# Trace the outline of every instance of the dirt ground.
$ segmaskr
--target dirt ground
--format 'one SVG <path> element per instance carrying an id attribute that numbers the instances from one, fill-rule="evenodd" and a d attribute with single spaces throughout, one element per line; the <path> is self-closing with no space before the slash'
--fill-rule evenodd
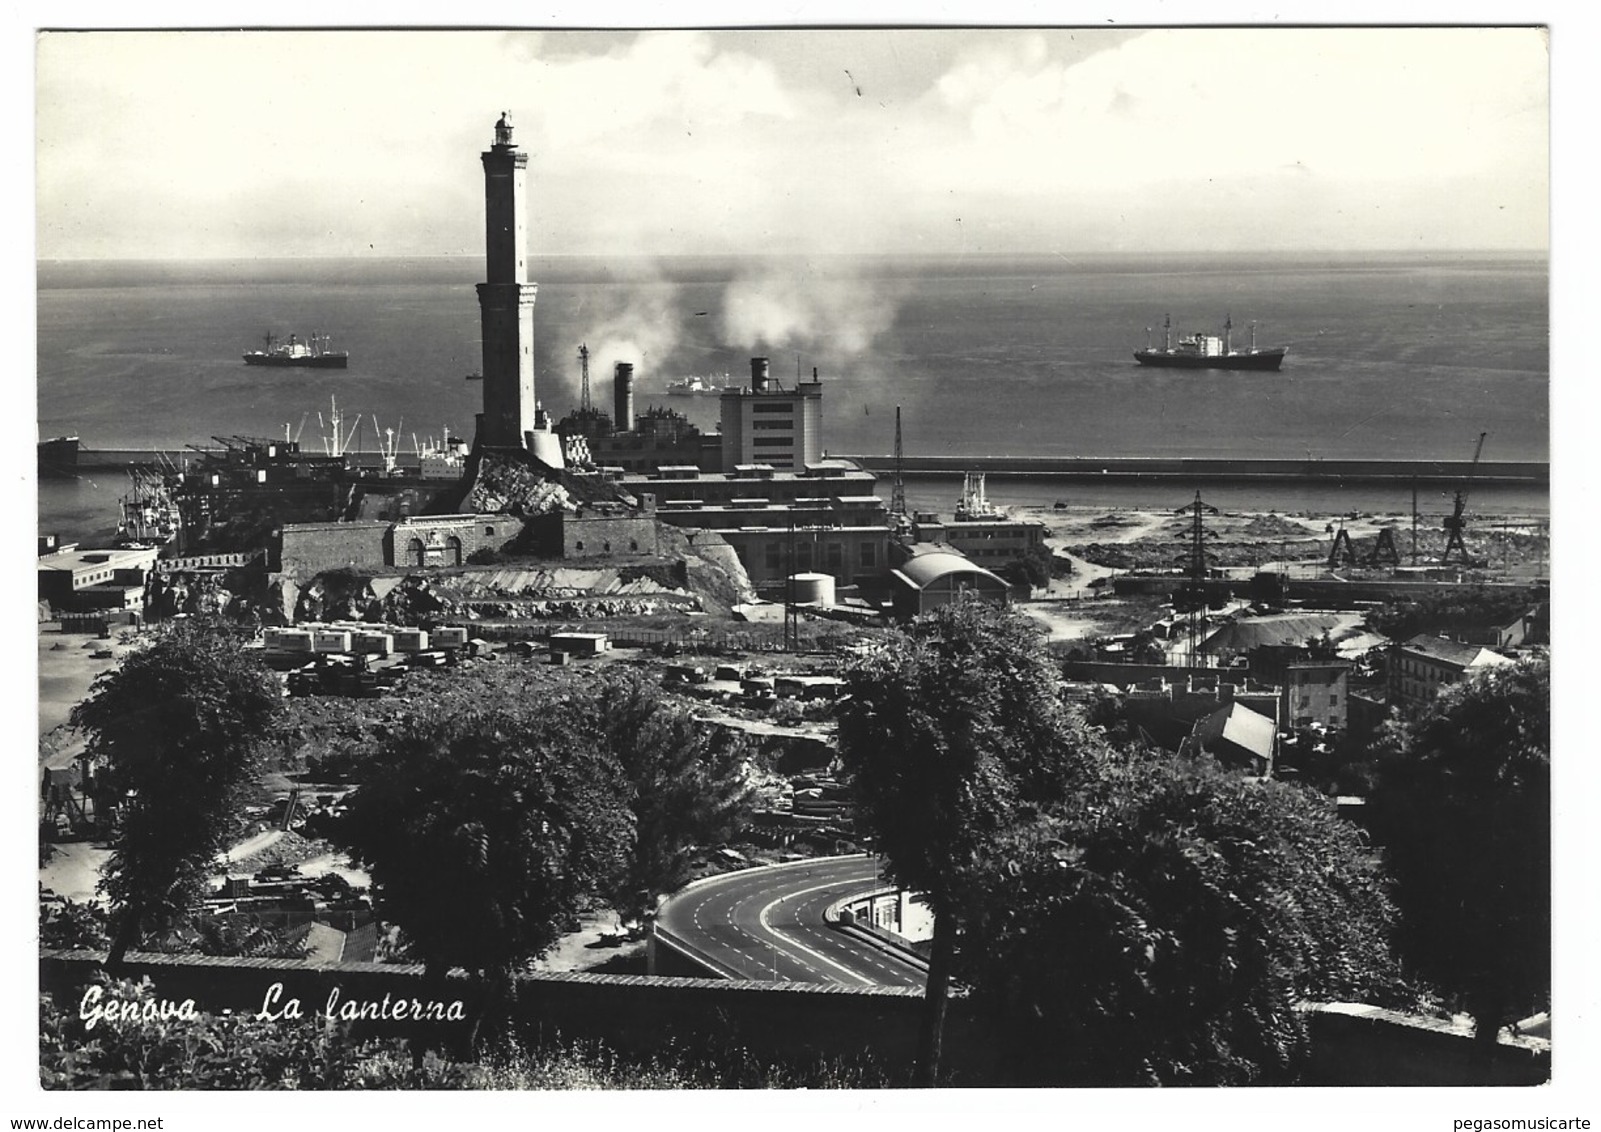
<path id="1" fill-rule="evenodd" d="M 1125 631 L 1146 612 L 1143 605 L 1110 599 L 1107 588 L 1092 585 L 1131 566 L 1175 568 L 1188 548 L 1191 518 L 1171 511 L 1015 505 L 1004 508 L 1011 518 L 1044 523 L 1047 543 L 1058 559 L 1068 559 L 1074 570 L 1017 607 L 1046 626 L 1051 641 L 1077 640 Z M 1227 512 L 1203 517 L 1214 565 L 1250 569 L 1270 567 L 1303 577 L 1323 573 L 1336 535 L 1343 527 L 1360 557 L 1373 546 L 1381 530 L 1388 529 L 1403 563 L 1410 562 L 1411 516 L 1402 514 L 1318 515 L 1248 512 Z M 1543 517 L 1485 515 L 1472 516 L 1466 542 L 1471 553 L 1487 563 L 1482 572 L 1489 579 L 1527 581 L 1544 575 L 1549 558 L 1549 524 Z M 1437 558 L 1445 545 L 1441 531 L 1419 529 L 1419 563 L 1425 565 Z M 1343 572 L 1360 576 L 1362 568 L 1341 568 Z"/>
<path id="2" fill-rule="evenodd" d="M 64 633 L 42 624 L 38 637 L 38 724 L 40 737 L 65 723 L 71 708 L 87 696 L 94 679 L 114 667 L 130 646 L 115 639 L 105 640 L 79 633 Z M 94 657 L 94 652 L 108 650 L 115 654 L 109 658 Z"/>

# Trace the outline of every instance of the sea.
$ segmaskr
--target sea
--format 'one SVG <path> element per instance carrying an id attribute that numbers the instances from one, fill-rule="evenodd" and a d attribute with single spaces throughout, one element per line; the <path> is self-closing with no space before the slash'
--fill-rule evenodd
<path id="1" fill-rule="evenodd" d="M 667 395 L 668 385 L 692 376 L 734 384 L 748 382 L 751 356 L 765 356 L 781 383 L 817 377 L 824 385 L 824 447 L 835 455 L 891 453 L 898 407 L 907 455 L 1469 459 L 1482 431 L 1485 460 L 1549 459 L 1549 272 L 1546 258 L 1506 253 L 1264 254 L 1244 255 L 1019 255 L 840 257 L 534 257 L 536 393 L 553 420 L 581 402 L 580 345 L 588 345 L 591 402 L 610 412 L 614 364 L 635 365 L 635 407 L 667 406 L 714 430 L 718 399 Z M 78 435 L 87 449 L 183 449 L 228 436 L 291 438 L 313 452 L 329 445 L 336 408 L 345 446 L 372 452 L 389 438 L 405 453 L 447 432 L 470 437 L 481 397 L 478 301 L 482 258 L 42 262 L 37 269 L 38 436 Z M 1228 318 L 1236 344 L 1289 347 L 1281 372 L 1176 371 L 1138 367 L 1132 352 L 1161 339 L 1169 317 L 1176 335 L 1219 334 Z M 125 484 L 114 471 L 40 484 L 40 528 L 84 539 L 109 531 Z M 1222 507 L 1404 511 L 1401 490 L 1215 486 L 1207 497 Z M 1182 504 L 1171 485 L 990 484 L 994 500 L 1119 505 Z M 346 370 L 265 369 L 241 362 L 266 336 L 315 333 L 351 355 Z M 949 509 L 956 487 L 942 480 L 911 483 L 912 504 Z M 1502 493 L 1502 510 L 1539 512 L 1547 506 L 1543 490 Z"/>

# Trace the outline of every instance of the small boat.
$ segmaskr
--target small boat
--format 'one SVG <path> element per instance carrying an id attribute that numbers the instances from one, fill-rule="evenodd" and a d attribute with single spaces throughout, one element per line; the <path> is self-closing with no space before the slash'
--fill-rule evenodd
<path id="1" fill-rule="evenodd" d="M 1287 352 L 1285 347 L 1258 349 L 1255 342 L 1255 323 L 1251 322 L 1251 342 L 1247 350 L 1233 350 L 1231 339 L 1232 319 L 1226 319 L 1223 336 L 1197 334 L 1180 339 L 1176 346 L 1172 342 L 1171 316 L 1164 320 L 1164 346 L 1160 349 L 1151 348 L 1148 340 L 1146 349 L 1134 352 L 1138 364 L 1161 367 L 1269 371 L 1278 371 Z"/>
<path id="2" fill-rule="evenodd" d="M 309 340 L 301 341 L 297 335 L 291 334 L 287 343 L 279 343 L 274 334 L 269 332 L 265 337 L 264 349 L 246 352 L 242 355 L 244 364 L 282 367 L 347 368 L 348 355 L 347 351 L 334 351 L 329 348 L 329 335 L 319 335 L 314 331 Z"/>

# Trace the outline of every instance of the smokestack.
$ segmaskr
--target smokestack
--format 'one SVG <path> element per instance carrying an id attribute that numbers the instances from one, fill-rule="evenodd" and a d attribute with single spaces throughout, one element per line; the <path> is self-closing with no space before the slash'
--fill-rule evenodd
<path id="1" fill-rule="evenodd" d="M 631 363 L 619 362 L 615 364 L 614 385 L 615 429 L 619 432 L 628 432 L 634 430 L 633 373 L 634 368 Z"/>
<path id="2" fill-rule="evenodd" d="M 752 357 L 751 362 L 751 384 L 752 392 L 757 393 L 765 392 L 769 374 L 769 359 L 765 357 Z"/>

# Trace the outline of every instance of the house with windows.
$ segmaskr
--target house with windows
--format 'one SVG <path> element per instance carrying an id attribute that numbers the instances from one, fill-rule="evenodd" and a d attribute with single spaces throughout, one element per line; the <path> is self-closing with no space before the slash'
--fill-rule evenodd
<path id="1" fill-rule="evenodd" d="M 1403 714 L 1413 714 L 1425 708 L 1445 686 L 1456 683 L 1481 669 L 1514 664 L 1512 660 L 1483 645 L 1466 643 L 1426 633 L 1422 633 L 1394 646 L 1390 658 L 1388 678 L 1389 704 L 1400 708 Z"/>
<path id="2" fill-rule="evenodd" d="M 1249 653 L 1249 671 L 1252 680 L 1281 687 L 1280 719 L 1286 728 L 1298 728 L 1316 724 L 1343 732 L 1349 723 L 1350 697 L 1348 682 L 1352 662 L 1337 658 L 1317 657 L 1308 649 L 1286 646 L 1262 645 Z"/>

